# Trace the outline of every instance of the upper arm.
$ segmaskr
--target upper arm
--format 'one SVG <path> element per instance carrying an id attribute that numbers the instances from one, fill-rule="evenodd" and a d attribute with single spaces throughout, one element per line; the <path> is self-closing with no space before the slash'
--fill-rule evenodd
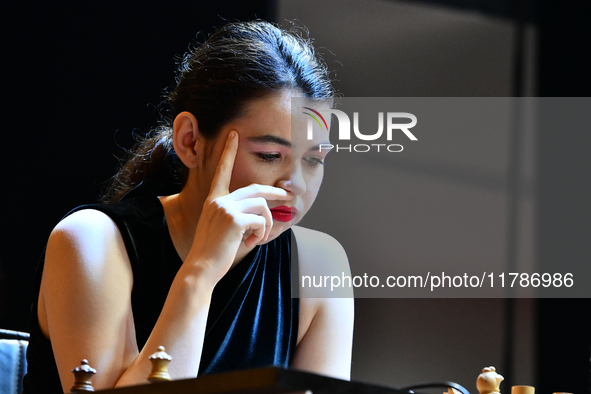
<path id="1" fill-rule="evenodd" d="M 330 279 L 326 278 L 328 286 L 319 293 L 310 288 L 300 287 L 300 326 L 304 332 L 298 333 L 301 337 L 292 362 L 293 367 L 317 373 L 350 380 L 351 357 L 353 334 L 354 310 L 353 294 L 350 288 L 343 289 L 339 292 L 330 292 Z M 294 227 L 298 248 L 298 257 L 300 276 L 315 276 L 319 279 L 334 276 L 350 275 L 349 263 L 345 252 L 341 245 L 333 238 L 323 233 L 299 227 Z"/>
<path id="2" fill-rule="evenodd" d="M 90 365 L 99 371 L 93 380 L 94 388 L 113 387 L 121 375 L 137 355 L 131 308 L 131 292 L 133 284 L 133 277 L 126 250 L 117 226 L 107 215 L 95 210 L 83 210 L 70 215 L 57 225 L 50 236 L 47 246 L 40 293 L 39 316 L 43 317 L 45 333 L 50 338 L 63 389 L 67 393 L 74 382 L 71 369 L 79 365 L 82 359 L 87 359 Z"/>

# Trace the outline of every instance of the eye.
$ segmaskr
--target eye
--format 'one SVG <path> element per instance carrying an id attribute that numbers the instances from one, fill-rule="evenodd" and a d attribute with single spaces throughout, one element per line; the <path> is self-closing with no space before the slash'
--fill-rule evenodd
<path id="1" fill-rule="evenodd" d="M 281 159 L 281 154 L 277 153 L 258 153 L 256 154 L 262 162 L 273 162 L 278 160 Z"/>
<path id="2" fill-rule="evenodd" d="M 306 157 L 304 160 L 312 167 L 316 167 L 320 165 L 324 165 L 324 161 L 321 158 L 312 156 L 313 157 Z"/>

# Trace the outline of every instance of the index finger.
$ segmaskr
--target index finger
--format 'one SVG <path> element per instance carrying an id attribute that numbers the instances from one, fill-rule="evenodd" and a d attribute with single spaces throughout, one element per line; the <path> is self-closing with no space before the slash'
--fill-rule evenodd
<path id="1" fill-rule="evenodd" d="M 236 154 L 238 149 L 238 133 L 232 129 L 229 134 L 214 176 L 210 190 L 209 197 L 213 199 L 225 195 L 229 194 L 229 189 L 232 172 Z"/>

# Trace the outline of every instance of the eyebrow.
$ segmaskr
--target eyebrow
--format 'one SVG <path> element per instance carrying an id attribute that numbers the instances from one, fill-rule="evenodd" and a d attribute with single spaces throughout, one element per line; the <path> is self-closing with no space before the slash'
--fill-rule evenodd
<path id="1" fill-rule="evenodd" d="M 246 140 L 259 144 L 275 144 L 283 146 L 290 148 L 292 147 L 291 142 L 287 140 L 277 136 L 270 134 L 266 134 L 264 135 L 247 137 Z M 319 150 L 321 145 L 330 145 L 330 142 L 323 142 L 312 147 L 307 151 L 312 151 Z M 329 151 L 333 149 L 332 148 L 325 150 Z"/>
<path id="2" fill-rule="evenodd" d="M 322 150 L 320 149 L 322 145 L 326 146 L 331 145 L 330 142 L 324 142 L 310 148 L 308 151 L 318 151 Z M 332 147 L 330 148 L 324 148 L 324 150 L 328 152 L 332 150 L 334 148 Z"/>
<path id="3" fill-rule="evenodd" d="M 247 137 L 247 140 L 255 143 L 262 144 L 270 144 L 270 143 L 279 145 L 291 148 L 291 142 L 287 140 L 270 134 L 269 134 L 264 135 Z"/>

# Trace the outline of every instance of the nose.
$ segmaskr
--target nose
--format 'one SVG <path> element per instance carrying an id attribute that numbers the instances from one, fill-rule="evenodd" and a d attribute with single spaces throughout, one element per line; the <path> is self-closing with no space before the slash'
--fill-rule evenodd
<path id="1" fill-rule="evenodd" d="M 306 184 L 302 173 L 301 166 L 292 166 L 290 177 L 286 179 L 279 182 L 278 186 L 286 190 L 294 195 L 301 195 L 307 191 Z"/>

